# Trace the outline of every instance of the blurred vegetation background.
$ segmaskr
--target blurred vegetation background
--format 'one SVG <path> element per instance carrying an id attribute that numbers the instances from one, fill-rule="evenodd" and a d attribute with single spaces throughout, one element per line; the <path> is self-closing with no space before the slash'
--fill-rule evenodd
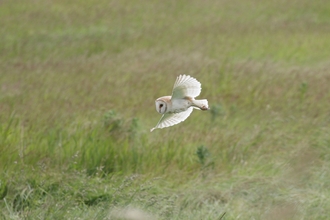
<path id="1" fill-rule="evenodd" d="M 288 1 L 234 0 L 176 1 L 88 0 L 80 1 L 2 0 L 0 6 L 0 217 L 4 219 L 327 219 L 330 208 L 330 138 L 329 115 L 330 101 L 330 2 L 326 0 L 298 0 Z M 154 100 L 162 95 L 170 95 L 175 79 L 180 74 L 192 75 L 202 83 L 202 92 L 199 98 L 207 98 L 212 110 L 207 112 L 195 111 L 186 121 L 170 128 L 148 131 L 158 122 L 160 115 L 155 111 Z"/>

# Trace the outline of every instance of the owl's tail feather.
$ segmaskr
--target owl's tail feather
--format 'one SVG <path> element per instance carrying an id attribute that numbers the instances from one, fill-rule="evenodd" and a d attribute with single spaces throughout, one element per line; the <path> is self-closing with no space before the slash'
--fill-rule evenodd
<path id="1" fill-rule="evenodd" d="M 207 99 L 202 99 L 204 100 L 193 100 L 192 102 L 192 106 L 198 108 L 196 109 L 205 110 L 209 110 L 208 102 Z"/>

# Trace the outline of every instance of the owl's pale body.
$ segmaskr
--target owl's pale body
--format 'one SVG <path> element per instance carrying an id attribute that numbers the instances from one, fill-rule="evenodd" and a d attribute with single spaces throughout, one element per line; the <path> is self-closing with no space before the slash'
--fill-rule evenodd
<path id="1" fill-rule="evenodd" d="M 158 100 L 163 100 L 167 102 L 167 106 L 166 113 L 179 113 L 185 111 L 190 107 L 192 106 L 192 102 L 187 99 L 188 98 L 180 99 L 171 99 L 171 96 L 164 96 L 157 99 Z M 156 110 L 158 104 L 159 103 L 155 102 L 156 106 Z"/>
<path id="2" fill-rule="evenodd" d="M 193 108 L 201 110 L 208 110 L 208 102 L 206 99 L 200 100 L 193 99 L 200 94 L 201 90 L 201 84 L 194 78 L 189 76 L 183 75 L 178 76 L 173 89 L 172 96 L 165 96 L 158 98 L 155 102 L 157 112 L 163 115 L 157 125 L 150 130 L 152 131 L 157 128 L 162 128 L 171 126 L 179 123 L 185 120 L 192 112 Z"/>

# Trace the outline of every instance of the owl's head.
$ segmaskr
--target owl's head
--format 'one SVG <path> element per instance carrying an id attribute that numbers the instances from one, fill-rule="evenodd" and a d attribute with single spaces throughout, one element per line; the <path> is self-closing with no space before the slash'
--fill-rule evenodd
<path id="1" fill-rule="evenodd" d="M 160 113 L 161 114 L 162 114 L 166 113 L 167 109 L 167 105 L 166 101 L 161 99 L 157 99 L 155 102 L 156 107 L 156 111 Z"/>

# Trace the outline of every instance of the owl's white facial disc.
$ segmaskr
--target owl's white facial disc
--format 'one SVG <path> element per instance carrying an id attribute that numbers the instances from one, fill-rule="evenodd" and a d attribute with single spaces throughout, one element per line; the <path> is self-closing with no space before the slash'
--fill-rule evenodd
<path id="1" fill-rule="evenodd" d="M 155 101 L 157 113 L 158 111 L 161 115 L 162 114 L 166 113 L 167 107 L 167 103 L 161 100 L 157 100 Z"/>

